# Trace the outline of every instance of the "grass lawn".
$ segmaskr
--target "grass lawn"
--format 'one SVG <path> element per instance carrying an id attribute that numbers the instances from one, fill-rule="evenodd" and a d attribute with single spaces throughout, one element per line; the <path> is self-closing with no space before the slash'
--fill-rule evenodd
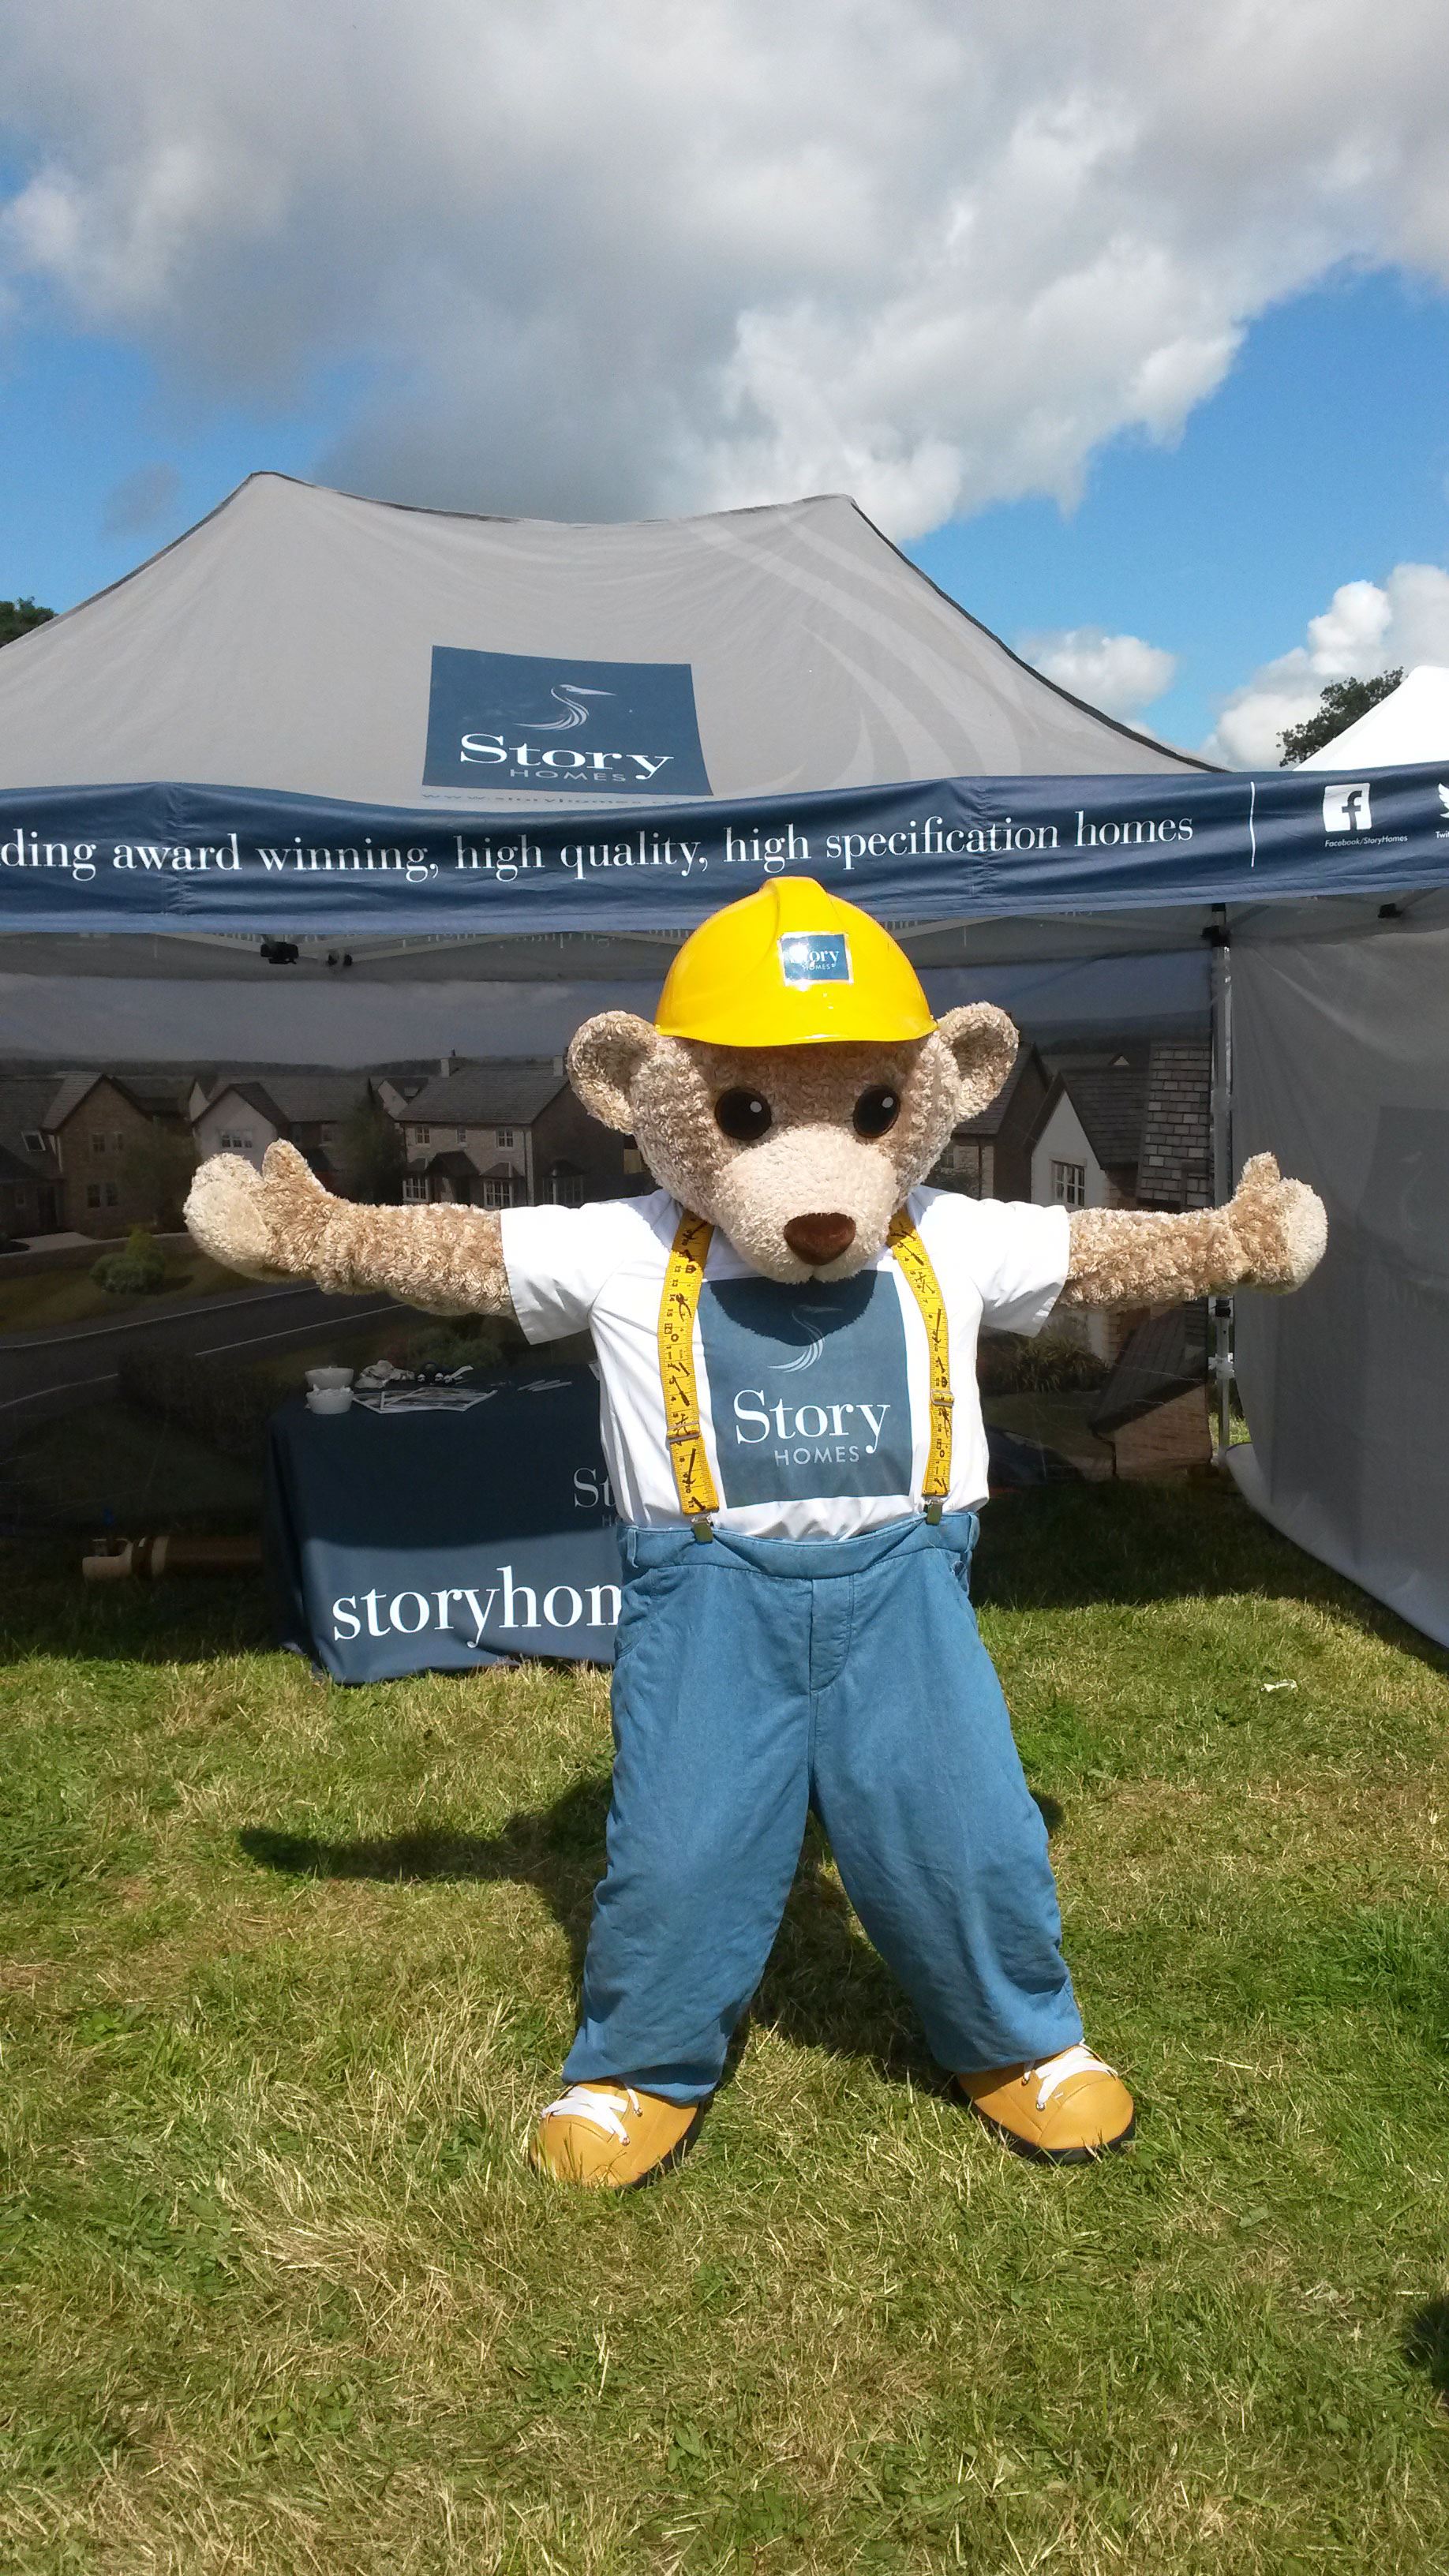
<path id="1" fill-rule="evenodd" d="M 907 2570 L 1227 2571 L 1444 2570 L 1449 2522 L 1449 2359 L 1445 2041 L 1449 1999 L 1449 1680 L 1444 1659 L 1269 1533 L 1228 1492 L 1210 1487 L 1060 1489 L 993 1507 L 981 1553 L 983 1620 L 1049 1822 L 1088 2033 L 1136 2082 L 1141 2142 L 1095 2170 L 1047 2173 L 1008 2158 L 951 2099 L 818 1848 L 808 1854 L 746 2040 L 694 2153 L 661 2185 L 616 2202 L 550 2190 L 521 2161 L 530 2112 L 556 2081 L 601 1842 L 608 1758 L 606 1677 L 538 1667 L 340 1692 L 268 1648 L 259 1588 L 195 1586 L 84 1595 L 55 1558 L 11 1553 L 3 1600 L 4 2150 L 0 2565 L 124 2576 L 404 2576 L 404 2571 Z"/>
<path id="2" fill-rule="evenodd" d="M 17 1277 L 0 1276 L 0 1335 L 43 1331 L 85 1322 L 124 1320 L 130 1316 L 166 1314 L 174 1305 L 224 1292 L 246 1295 L 250 1284 L 212 1261 L 193 1246 L 167 1246 L 166 1278 L 160 1291 L 144 1295 L 113 1294 L 96 1285 L 88 1267 L 54 1269 Z M 123 1239 L 96 1243 L 96 1258 L 125 1250 Z"/>

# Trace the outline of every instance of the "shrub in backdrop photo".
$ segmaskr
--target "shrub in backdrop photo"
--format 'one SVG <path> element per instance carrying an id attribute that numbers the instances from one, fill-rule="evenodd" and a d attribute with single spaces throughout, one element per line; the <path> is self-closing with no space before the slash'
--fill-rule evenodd
<path id="1" fill-rule="evenodd" d="M 400 1127 L 382 1108 L 369 1087 L 365 1085 L 344 1124 L 341 1142 L 340 1165 L 342 1185 L 346 1196 L 371 1203 L 394 1203 L 402 1199 L 407 1157 Z"/>
<path id="2" fill-rule="evenodd" d="M 127 1184 L 132 1203 L 141 1205 L 153 1225 L 163 1233 L 179 1230 L 185 1200 L 198 1163 L 191 1136 L 152 1118 L 128 1143 L 126 1167 Z"/>
<path id="3" fill-rule="evenodd" d="M 284 1392 L 265 1367 L 239 1367 L 224 1358 L 201 1358 L 145 1347 L 122 1352 L 117 1363 L 118 1392 L 138 1408 L 188 1431 L 226 1456 L 255 1465 L 265 1454 L 267 1425 Z"/>
<path id="4" fill-rule="evenodd" d="M 1015 1334 L 983 1333 L 978 1352 L 978 1379 L 982 1396 L 1002 1396 L 1010 1394 L 1067 1394 L 1095 1392 L 1103 1386 L 1110 1373 L 1110 1364 L 1086 1346 L 1063 1334 L 1045 1331 L 1034 1341 Z"/>
<path id="5" fill-rule="evenodd" d="M 124 1250 L 105 1254 L 92 1266 L 90 1275 L 97 1285 L 111 1295 L 155 1294 L 165 1286 L 167 1271 L 166 1254 L 148 1227 L 138 1225 L 131 1229 Z"/>
<path id="6" fill-rule="evenodd" d="M 400 1336 L 385 1355 L 405 1369 L 416 1370 L 428 1367 L 451 1371 L 467 1366 L 484 1374 L 527 1356 L 527 1345 L 516 1329 L 510 1331 L 503 1321 L 478 1317 L 460 1317 Z"/>

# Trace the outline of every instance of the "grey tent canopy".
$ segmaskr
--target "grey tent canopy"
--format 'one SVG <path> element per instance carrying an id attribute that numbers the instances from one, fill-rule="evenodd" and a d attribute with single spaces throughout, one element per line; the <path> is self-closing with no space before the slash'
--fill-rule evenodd
<path id="1" fill-rule="evenodd" d="M 959 775 L 1196 774 L 1201 765 L 1092 710 L 1031 669 L 903 559 L 848 498 L 832 496 L 667 522 L 567 525 L 429 510 L 361 499 L 268 472 L 254 474 L 207 518 L 126 578 L 7 649 L 0 664 L 0 790 L 178 782 L 398 810 L 437 807 L 466 814 L 606 786 L 619 804 L 652 779 L 629 756 L 656 743 L 609 730 L 631 681 L 592 677 L 591 664 L 639 675 L 660 669 L 689 675 L 704 779 L 688 775 L 685 793 L 753 800 Z M 525 766 L 473 756 L 448 779 L 425 780 L 431 692 L 445 679 L 479 683 L 473 732 L 489 733 L 487 690 L 513 679 L 532 758 Z M 683 762 L 665 740 L 673 707 L 627 703 L 629 714 L 664 725 L 662 784 L 672 792 Z M 547 665 L 518 672 L 435 671 L 437 653 Z M 591 768 L 593 742 L 624 757 Z"/>

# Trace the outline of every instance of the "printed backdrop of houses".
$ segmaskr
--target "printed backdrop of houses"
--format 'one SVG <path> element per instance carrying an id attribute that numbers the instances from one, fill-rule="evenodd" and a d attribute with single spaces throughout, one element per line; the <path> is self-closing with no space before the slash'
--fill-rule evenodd
<path id="1" fill-rule="evenodd" d="M 1211 1205 L 1211 1047 L 1207 1038 L 1173 1036 L 1043 1050 L 1024 1042 L 1006 1086 L 983 1114 L 958 1130 L 933 1179 L 976 1195 L 1078 1206 L 1117 1206 L 1172 1210 Z M 1055 1326 L 1105 1358 L 1114 1358 L 1141 1319 L 1136 1314 L 1062 1314 Z"/>
<path id="2" fill-rule="evenodd" d="M 348 1194 L 500 1207 L 621 1195 L 647 1185 L 632 1145 L 588 1118 L 566 1083 L 561 1059 L 473 1062 L 449 1060 L 392 1065 L 369 1074 L 276 1067 L 70 1071 L 0 1068 L 0 1237 L 10 1242 L 69 1233 L 115 1239 L 137 1225 L 175 1226 L 193 1165 L 220 1150 L 240 1153 L 257 1164 L 278 1138 L 294 1143 L 328 1186 Z"/>
<path id="3" fill-rule="evenodd" d="M 393 1065 L 367 1074 L 284 1068 L 101 1071 L 0 1069 L 0 1236 L 11 1241 L 67 1233 L 113 1239 L 137 1225 L 174 1224 L 193 1163 L 221 1150 L 241 1153 L 258 1165 L 274 1139 L 291 1140 L 330 1186 L 352 1194 L 499 1207 L 628 1195 L 648 1186 L 635 1148 L 588 1117 L 566 1084 L 561 1059 L 472 1061 Z M 989 1110 L 957 1130 L 932 1179 L 967 1194 L 1079 1206 L 1193 1207 L 1210 1203 L 1210 1056 L 1207 1041 L 1177 1036 L 1059 1050 L 1023 1044 L 1010 1080 Z"/>

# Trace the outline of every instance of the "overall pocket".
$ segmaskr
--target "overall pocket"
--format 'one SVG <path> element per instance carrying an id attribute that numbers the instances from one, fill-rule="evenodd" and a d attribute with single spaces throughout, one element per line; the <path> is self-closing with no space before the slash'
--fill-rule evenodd
<path id="1" fill-rule="evenodd" d="M 967 1534 L 963 1544 L 952 1551 L 950 1561 L 956 1581 L 969 1602 L 971 1597 L 970 1586 L 970 1573 L 979 1532 L 979 1520 L 975 1514 L 962 1515 L 967 1523 Z"/>

